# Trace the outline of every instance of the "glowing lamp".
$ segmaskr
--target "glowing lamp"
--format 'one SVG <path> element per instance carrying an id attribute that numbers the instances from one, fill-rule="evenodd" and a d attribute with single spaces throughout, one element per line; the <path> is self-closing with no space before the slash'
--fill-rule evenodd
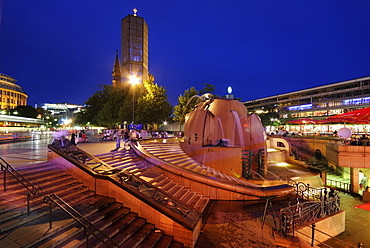
<path id="1" fill-rule="evenodd" d="M 228 93 L 231 94 L 232 92 L 232 87 L 230 85 L 227 89 Z"/>

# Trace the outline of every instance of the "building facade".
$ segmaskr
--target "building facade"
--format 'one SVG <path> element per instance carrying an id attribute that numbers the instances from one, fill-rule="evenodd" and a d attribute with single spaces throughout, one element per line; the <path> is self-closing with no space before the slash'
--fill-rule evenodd
<path id="1" fill-rule="evenodd" d="M 370 107 L 370 76 L 364 77 L 310 88 L 277 95 L 243 102 L 247 108 L 249 113 L 273 112 L 278 113 L 280 119 L 289 119 L 308 118 L 323 119 L 328 117 L 328 116 L 340 114 L 367 107 Z"/>
<path id="2" fill-rule="evenodd" d="M 1 110 L 5 110 L 12 109 L 20 105 L 23 106 L 27 105 L 27 99 L 28 97 L 21 86 L 17 84 L 17 80 L 10 76 L 0 73 L 0 98 Z"/>
<path id="3" fill-rule="evenodd" d="M 112 76 L 112 84 L 116 86 L 120 84 L 128 83 L 131 76 L 138 78 L 138 81 L 141 82 L 149 79 L 148 64 L 148 27 L 143 17 L 136 16 L 136 9 L 134 9 L 134 14 L 127 16 L 121 20 L 121 64 L 118 59 L 118 55 L 116 55 L 116 59 L 114 65 Z M 120 68 L 117 67 L 120 63 Z"/>

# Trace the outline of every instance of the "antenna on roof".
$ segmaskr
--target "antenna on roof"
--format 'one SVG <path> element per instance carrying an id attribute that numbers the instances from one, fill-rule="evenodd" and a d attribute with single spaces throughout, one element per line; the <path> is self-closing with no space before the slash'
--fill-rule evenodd
<path id="1" fill-rule="evenodd" d="M 133 9 L 134 15 L 134 16 L 138 16 L 137 15 L 136 12 L 137 14 L 137 9 L 135 8 Z"/>

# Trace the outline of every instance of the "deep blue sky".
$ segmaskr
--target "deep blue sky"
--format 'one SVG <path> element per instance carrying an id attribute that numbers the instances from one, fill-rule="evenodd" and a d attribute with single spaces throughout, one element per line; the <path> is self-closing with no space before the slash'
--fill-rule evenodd
<path id="1" fill-rule="evenodd" d="M 0 72 L 14 77 L 29 96 L 28 104 L 62 102 L 81 104 L 98 90 L 98 85 L 111 84 L 111 76 L 116 50 L 120 50 L 120 19 L 131 13 L 133 8 L 138 8 L 138 15 L 144 17 L 149 27 L 149 72 L 155 76 L 155 82 L 166 87 L 171 104 L 177 104 L 177 97 L 192 86 L 199 90 L 203 88 L 203 83 L 216 84 L 216 94 L 221 95 L 227 94 L 227 87 L 232 85 L 235 95 L 244 101 L 356 78 L 370 75 L 370 0 L 180 0 L 133 1 L 111 0 L 104 1 L 90 0 L 55 0 L 49 1 L 27 0 L 0 0 Z"/>

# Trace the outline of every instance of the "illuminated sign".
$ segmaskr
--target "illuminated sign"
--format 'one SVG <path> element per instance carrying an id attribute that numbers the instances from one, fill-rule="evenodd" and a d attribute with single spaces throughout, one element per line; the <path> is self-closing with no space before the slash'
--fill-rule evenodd
<path id="1" fill-rule="evenodd" d="M 312 108 L 312 104 L 304 104 L 306 105 L 301 105 L 288 107 L 288 110 L 291 111 L 295 111 L 299 110 L 298 111 L 307 109 L 311 109 Z"/>
<path id="2" fill-rule="evenodd" d="M 367 98 L 359 98 L 353 99 L 343 100 L 343 104 L 346 105 L 353 105 L 366 103 L 370 103 L 370 97 L 365 97 Z"/>

